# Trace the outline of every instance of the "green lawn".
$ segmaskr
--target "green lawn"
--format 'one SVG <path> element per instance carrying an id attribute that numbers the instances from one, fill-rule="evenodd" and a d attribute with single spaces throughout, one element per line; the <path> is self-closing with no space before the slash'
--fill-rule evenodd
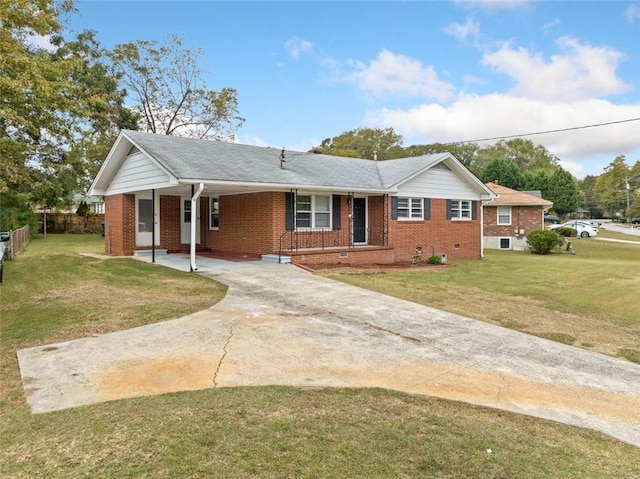
<path id="1" fill-rule="evenodd" d="M 221 388 L 117 401 L 33 416 L 24 401 L 15 353 L 20 348 L 131 327 L 183 315 L 211 306 L 224 295 L 225 288 L 212 280 L 128 259 L 103 259 L 81 256 L 77 252 L 102 252 L 102 237 L 50 236 L 33 240 L 24 254 L 6 264 L 5 282 L 0 287 L 0 334 L 2 348 L 0 358 L 0 477 L 15 478 L 134 478 L 205 477 L 238 478 L 396 478 L 631 478 L 640 477 L 640 450 L 598 433 L 496 410 L 449 401 L 377 389 L 308 389 L 277 387 L 245 388 Z M 485 261 L 462 262 L 424 277 L 443 278 L 413 287 L 451 290 L 458 281 L 464 291 L 477 287 L 477 281 L 491 292 L 490 277 L 512 267 L 526 271 L 526 260 L 541 260 L 551 270 L 564 271 L 563 264 L 578 265 L 587 254 L 580 243 L 577 256 L 535 257 L 528 255 L 491 254 Z M 633 309 L 620 308 L 621 312 L 604 324 L 633 325 Z M 608 257 L 615 260 L 616 269 L 624 269 L 628 252 L 611 252 Z M 635 286 L 626 273 L 616 273 L 613 281 Z M 532 292 L 545 298 L 544 286 L 532 282 Z M 519 289 L 501 294 L 517 294 L 516 302 L 528 297 Z M 509 282 L 505 277 L 497 287 L 507 288 Z M 589 251 L 593 262 L 597 250 Z M 445 281 L 448 274 L 459 279 Z M 584 248 L 596 247 L 585 241 Z"/>

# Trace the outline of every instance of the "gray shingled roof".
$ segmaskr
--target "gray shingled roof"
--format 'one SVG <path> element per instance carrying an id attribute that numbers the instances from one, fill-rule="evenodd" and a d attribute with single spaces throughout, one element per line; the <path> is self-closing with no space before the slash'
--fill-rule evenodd
<path id="1" fill-rule="evenodd" d="M 305 186 L 370 189 L 376 190 L 389 188 L 442 160 L 448 154 L 439 154 L 385 161 L 376 161 L 300 152 L 285 151 L 285 162 L 280 169 L 280 149 L 245 145 L 217 141 L 201 140 L 153 134 L 127 130 L 122 133 L 139 148 L 151 156 L 179 180 L 218 181 L 279 184 Z"/>

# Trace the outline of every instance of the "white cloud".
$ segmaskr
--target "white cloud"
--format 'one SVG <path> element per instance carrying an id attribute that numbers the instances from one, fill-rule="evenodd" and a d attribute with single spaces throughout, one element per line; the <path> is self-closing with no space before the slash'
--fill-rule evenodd
<path id="1" fill-rule="evenodd" d="M 466 141 L 560 129 L 640 117 L 640 104 L 630 105 L 616 105 L 604 100 L 593 99 L 570 102 L 545 102 L 534 99 L 518 98 L 502 94 L 482 95 L 461 95 L 452 105 L 446 106 L 434 103 L 419 105 L 409 110 L 391 109 L 380 109 L 368 113 L 367 124 L 377 127 L 393 127 L 396 132 L 404 136 L 417 138 L 416 143 L 426 144 L 437 142 L 441 143 Z M 609 158 L 609 163 L 616 155 L 640 152 L 640 138 L 637 134 L 639 126 L 637 121 L 606 126 L 539 135 L 529 137 L 534 143 L 542 145 L 562 160 L 563 166 L 576 175 L 580 174 L 579 167 L 589 160 L 599 156 Z M 487 141 L 482 144 L 490 144 L 496 141 Z"/>
<path id="2" fill-rule="evenodd" d="M 52 35 L 42 35 L 34 33 L 31 33 L 25 36 L 25 40 L 27 44 L 37 49 L 41 49 L 45 50 L 49 52 L 54 52 L 58 48 L 51 43 Z"/>
<path id="3" fill-rule="evenodd" d="M 582 44 L 572 37 L 563 37 L 556 42 L 562 53 L 552 56 L 549 62 L 539 54 L 531 52 L 524 48 L 513 48 L 508 42 L 495 52 L 484 54 L 483 63 L 494 68 L 498 72 L 508 75 L 516 81 L 516 85 L 511 92 L 512 95 L 545 100 L 574 100 L 606 96 L 623 93 L 629 90 L 630 86 L 616 76 L 616 70 L 619 64 L 625 57 L 622 53 L 606 47 L 598 47 Z"/>
<path id="4" fill-rule="evenodd" d="M 404 55 L 397 55 L 385 49 L 381 51 L 376 59 L 366 63 L 358 61 L 349 62 L 354 71 L 346 77 L 357 84 L 359 89 L 370 93 L 377 97 L 381 97 L 389 94 L 404 96 L 415 96 L 435 99 L 443 101 L 451 98 L 454 92 L 454 86 L 449 83 L 440 80 L 433 66 L 425 66 L 419 61 Z"/>
<path id="5" fill-rule="evenodd" d="M 476 42 L 479 37 L 480 33 L 479 23 L 475 22 L 469 18 L 465 24 L 453 23 L 444 28 L 445 33 L 452 35 L 455 38 L 459 40 L 465 40 L 470 39 Z"/>
<path id="6" fill-rule="evenodd" d="M 299 59 L 302 54 L 311 52 L 313 48 L 313 44 L 308 41 L 298 37 L 293 37 L 285 42 L 284 48 L 295 60 Z"/>
<path id="7" fill-rule="evenodd" d="M 511 9 L 518 9 L 527 6 L 531 3 L 531 0 L 454 0 L 454 3 L 469 9 L 479 9 L 489 11 Z"/>
<path id="8" fill-rule="evenodd" d="M 625 11 L 625 16 L 628 22 L 631 23 L 635 23 L 635 21 L 640 19 L 640 3 L 634 3 L 629 5 Z"/>

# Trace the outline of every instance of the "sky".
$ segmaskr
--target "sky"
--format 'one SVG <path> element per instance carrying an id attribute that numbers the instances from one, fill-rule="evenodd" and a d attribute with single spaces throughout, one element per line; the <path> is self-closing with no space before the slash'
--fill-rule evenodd
<path id="1" fill-rule="evenodd" d="M 618 155 L 626 155 L 628 167 L 640 159 L 640 1 L 532 1 L 528 0 L 478 1 L 194 1 L 76 0 L 77 11 L 64 19 L 69 33 L 91 29 L 104 47 L 139 40 L 164 40 L 170 35 L 183 36 L 186 49 L 203 49 L 202 62 L 208 89 L 236 88 L 240 115 L 247 120 L 236 134 L 236 142 L 305 152 L 331 137 L 356 128 L 391 128 L 404 139 L 403 145 L 474 141 L 484 146 L 496 142 L 493 138 L 523 135 L 559 158 L 561 166 L 579 178 L 600 174 Z M 568 130 L 528 136 L 552 130 Z"/>

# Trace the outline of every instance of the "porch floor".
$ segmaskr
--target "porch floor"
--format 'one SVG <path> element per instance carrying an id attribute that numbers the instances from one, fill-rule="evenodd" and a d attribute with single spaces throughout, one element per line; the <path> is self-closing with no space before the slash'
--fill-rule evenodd
<path id="1" fill-rule="evenodd" d="M 211 252 L 197 254 L 195 260 L 198 273 L 208 273 L 221 270 L 239 268 L 260 264 L 265 264 L 258 258 L 245 255 L 221 254 L 215 254 Z M 191 272 L 190 255 L 182 253 L 170 253 L 172 254 L 156 255 L 155 259 L 155 263 L 163 266 L 182 271 Z M 150 254 L 142 256 L 134 256 L 135 259 L 149 263 L 153 262 Z"/>

